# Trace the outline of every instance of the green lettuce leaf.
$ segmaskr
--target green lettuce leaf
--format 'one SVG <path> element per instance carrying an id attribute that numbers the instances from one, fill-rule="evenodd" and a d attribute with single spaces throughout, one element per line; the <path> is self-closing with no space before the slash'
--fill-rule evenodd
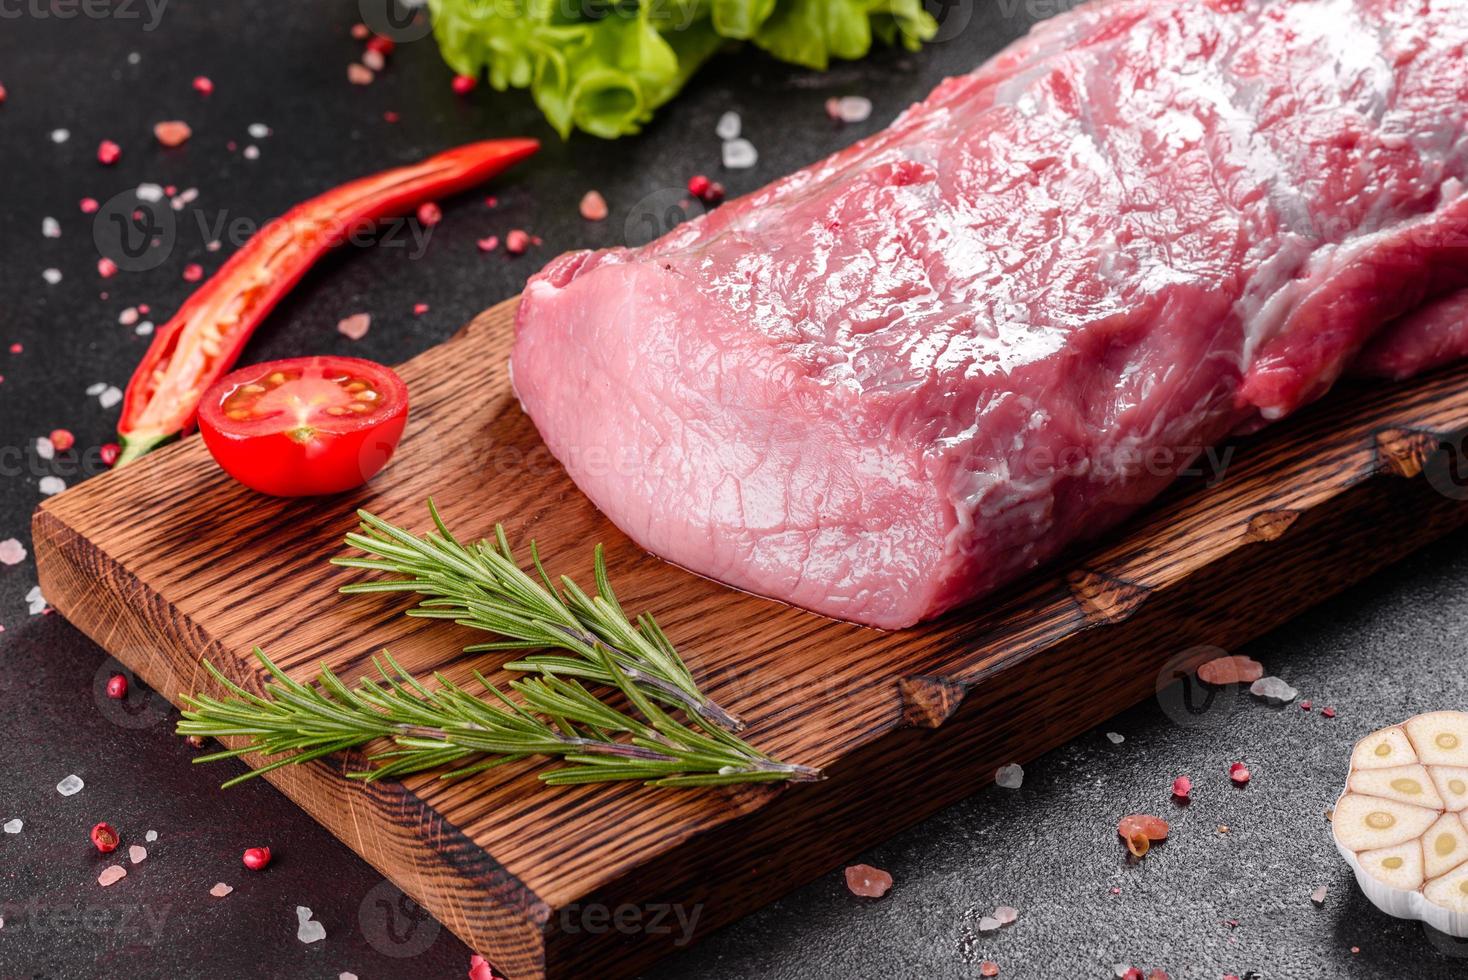
<path id="1" fill-rule="evenodd" d="M 497 90 L 527 89 L 550 123 L 564 138 L 575 128 L 606 139 L 637 132 L 660 106 L 675 96 L 699 67 L 726 43 L 748 39 L 777 58 L 818 69 L 827 68 L 831 58 L 856 59 L 868 54 L 874 37 L 915 50 L 935 33 L 938 26 L 922 7 L 922 0 L 429 0 L 434 32 L 443 58 L 459 75 L 484 76 Z"/>

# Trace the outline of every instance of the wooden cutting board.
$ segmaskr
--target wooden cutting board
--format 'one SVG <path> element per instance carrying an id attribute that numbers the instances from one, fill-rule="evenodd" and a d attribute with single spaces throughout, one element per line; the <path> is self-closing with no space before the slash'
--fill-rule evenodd
<path id="1" fill-rule="evenodd" d="M 460 537 L 484 535 L 500 520 L 519 546 L 535 536 L 553 567 L 589 583 L 591 545 L 605 541 L 619 594 L 629 610 L 654 610 L 706 690 L 749 722 L 748 738 L 785 760 L 823 767 L 831 778 L 819 784 L 673 792 L 628 785 L 544 788 L 529 761 L 447 784 L 428 777 L 366 785 L 340 776 L 359 756 L 277 770 L 270 780 L 511 978 L 618 978 L 752 910 L 991 781 L 998 765 L 1034 758 L 1150 695 L 1220 648 L 1231 649 L 1468 521 L 1468 485 L 1455 470 L 1468 428 L 1468 366 L 1403 385 L 1347 391 L 1239 448 L 1221 483 L 1180 488 L 1119 534 L 999 597 L 919 628 L 884 634 L 729 590 L 644 554 L 593 509 L 551 458 L 512 395 L 506 374 L 514 301 L 487 310 L 458 335 L 402 366 L 414 403 L 408 432 L 396 461 L 367 489 L 337 498 L 289 501 L 260 498 L 222 475 L 195 437 L 46 500 L 33 519 L 42 590 L 58 610 L 169 698 L 214 687 L 197 663 L 205 656 L 247 689 L 261 686 L 249 649 L 256 643 L 301 680 L 323 661 L 348 678 L 365 672 L 369 655 L 385 646 L 418 675 L 438 670 L 463 683 L 474 666 L 500 681 L 499 657 L 459 652 L 483 636 L 445 622 L 405 618 L 410 596 L 338 596 L 337 587 L 364 574 L 329 566 L 360 505 L 411 529 L 427 529 L 424 501 L 431 493 Z M 199 780 L 222 780 L 226 770 L 203 766 Z"/>

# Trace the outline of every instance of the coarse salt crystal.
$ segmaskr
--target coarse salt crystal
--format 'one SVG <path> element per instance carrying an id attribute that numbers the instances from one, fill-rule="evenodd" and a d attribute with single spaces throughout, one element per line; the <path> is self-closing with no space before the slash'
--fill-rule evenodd
<path id="1" fill-rule="evenodd" d="M 70 138 L 70 134 L 69 130 L 62 128 L 58 128 L 51 132 L 50 137 L 53 143 L 60 144 L 64 143 Z"/>
<path id="2" fill-rule="evenodd" d="M 24 561 L 27 556 L 27 551 L 21 542 L 13 537 L 0 542 L 0 564 L 9 565 L 15 565 Z"/>
<path id="3" fill-rule="evenodd" d="M 131 863 L 135 865 L 140 863 L 147 858 L 148 854 L 147 849 L 140 845 L 133 844 L 129 848 L 129 858 Z"/>
<path id="4" fill-rule="evenodd" d="M 100 406 L 104 409 L 110 409 L 122 401 L 123 394 L 121 390 L 115 386 L 109 385 L 98 395 Z"/>
<path id="5" fill-rule="evenodd" d="M 156 830 L 149 829 L 145 835 L 145 840 L 150 843 L 155 841 L 159 838 Z"/>
<path id="6" fill-rule="evenodd" d="M 7 821 L 3 826 L 4 832 L 8 834 L 17 834 L 21 832 L 24 825 L 22 819 L 17 818 Z"/>
<path id="7" fill-rule="evenodd" d="M 153 322 L 145 320 L 137 324 L 134 330 L 135 334 L 139 336 L 148 336 L 152 334 L 155 326 Z"/>
<path id="8" fill-rule="evenodd" d="M 995 778 L 996 784 L 1003 788 L 1010 789 L 1017 789 L 1021 787 L 1024 777 L 1024 770 L 1019 764 L 1010 764 L 1001 767 L 996 771 Z"/>
<path id="9" fill-rule="evenodd" d="M 857 123 L 865 121 L 870 117 L 872 110 L 871 100 L 863 96 L 845 96 L 836 100 L 834 114 L 836 119 L 844 123 Z"/>
<path id="10" fill-rule="evenodd" d="M 185 122 L 181 120 L 168 120 L 155 124 L 154 131 L 155 138 L 162 146 L 170 148 L 178 147 L 189 140 L 192 135 L 191 127 Z"/>
<path id="11" fill-rule="evenodd" d="M 1001 924 L 999 920 L 990 916 L 984 916 L 980 918 L 978 926 L 980 932 L 987 933 L 996 931 L 1001 928 Z"/>
<path id="12" fill-rule="evenodd" d="M 266 124 L 256 122 L 249 125 L 247 130 L 252 139 L 263 139 L 271 135 L 271 130 Z"/>
<path id="13" fill-rule="evenodd" d="M 359 980 L 356 974 L 344 971 L 339 974 L 338 980 Z"/>
<path id="14" fill-rule="evenodd" d="M 55 268 L 48 268 L 42 271 L 43 278 L 49 285 L 56 285 L 63 279 L 62 274 L 60 270 Z"/>
<path id="15" fill-rule="evenodd" d="M 370 315 L 366 313 L 357 313 L 344 318 L 337 325 L 338 332 L 353 340 L 360 340 L 368 333 L 371 321 Z"/>
<path id="16" fill-rule="evenodd" d="M 55 454 L 55 445 L 49 437 L 42 436 L 37 438 L 36 443 L 36 450 L 37 454 L 41 459 L 50 460 L 54 458 Z"/>
<path id="17" fill-rule="evenodd" d="M 84 782 L 80 777 L 74 774 L 70 774 L 58 783 L 56 788 L 58 793 L 63 796 L 70 796 L 74 795 L 84 788 Z"/>
<path id="18" fill-rule="evenodd" d="M 223 882 L 218 882 L 210 889 L 210 893 L 213 897 L 220 898 L 225 897 L 233 891 L 233 887 Z"/>
<path id="19" fill-rule="evenodd" d="M 386 61 L 384 55 L 377 49 L 369 48 L 362 53 L 361 59 L 364 66 L 374 71 L 382 71 L 385 67 Z"/>
<path id="20" fill-rule="evenodd" d="M 1251 684 L 1250 691 L 1254 696 L 1279 704 L 1286 704 L 1292 701 L 1297 697 L 1299 692 L 1277 676 L 1267 676 L 1255 681 Z"/>
<path id="21" fill-rule="evenodd" d="M 306 945 L 324 939 L 326 934 L 324 927 L 320 922 L 311 919 L 312 911 L 309 907 L 297 906 L 296 911 L 298 922 L 297 939 Z"/>
<path id="22" fill-rule="evenodd" d="M 104 887 L 110 886 L 120 880 L 127 875 L 126 869 L 121 865 L 112 865 L 102 871 L 97 880 L 100 885 Z"/>
<path id="23" fill-rule="evenodd" d="M 589 190 L 582 198 L 579 207 L 579 213 L 585 219 L 591 221 L 600 221 L 606 218 L 608 214 L 608 207 L 604 197 L 597 190 Z"/>
<path id="24" fill-rule="evenodd" d="M 747 169 L 755 166 L 758 160 L 758 153 L 754 145 L 744 138 L 735 138 L 724 143 L 722 149 L 722 161 L 725 168 L 732 169 Z"/>
<path id="25" fill-rule="evenodd" d="M 1328 889 L 1326 885 L 1321 885 L 1310 895 L 1311 901 L 1316 907 L 1324 907 Z"/>
<path id="26" fill-rule="evenodd" d="M 363 65 L 358 63 L 350 63 L 347 70 L 347 75 L 349 82 L 355 85 L 365 86 L 371 84 L 374 79 L 374 74 L 370 69 Z"/>
<path id="27" fill-rule="evenodd" d="M 42 222 L 42 233 L 44 237 L 51 239 L 55 239 L 60 237 L 61 233 L 60 225 L 56 218 L 49 216 L 45 216 Z"/>
<path id="28" fill-rule="evenodd" d="M 256 160 L 260 157 L 260 152 L 257 146 L 250 144 L 245 147 L 242 152 L 242 156 L 248 160 Z"/>
<path id="29" fill-rule="evenodd" d="M 109 386 L 104 382 L 96 382 L 89 386 L 85 392 L 88 397 L 95 397 L 99 395 Z"/>
<path id="30" fill-rule="evenodd" d="M 38 584 L 26 593 L 25 600 L 28 605 L 28 612 L 32 615 L 41 614 L 45 610 L 47 603 Z M 80 785 L 76 786 L 79 790 Z"/>
<path id="31" fill-rule="evenodd" d="M 1121 744 L 1125 741 L 1125 737 L 1119 733 L 1115 732 L 1106 732 L 1106 738 L 1113 744 Z"/>
<path id="32" fill-rule="evenodd" d="M 1017 921 L 1018 915 L 1017 909 L 1007 906 L 999 906 L 994 910 L 993 917 L 1003 925 L 1009 925 Z"/>
<path id="33" fill-rule="evenodd" d="M 888 872 L 865 864 L 858 864 L 845 868 L 844 875 L 848 889 L 857 896 L 871 898 L 880 898 L 890 890 L 894 880 Z"/>
<path id="34" fill-rule="evenodd" d="M 136 307 L 128 307 L 119 313 L 118 324 L 125 326 L 131 326 L 138 322 L 140 315 Z M 105 384 L 94 385 L 95 391 L 89 389 L 87 393 L 91 395 L 99 394 L 101 390 L 105 389 Z"/>
<path id="35" fill-rule="evenodd" d="M 38 486 L 39 491 L 44 495 L 49 496 L 57 494 L 65 490 L 66 485 L 63 479 L 57 476 L 51 475 L 39 479 Z"/>
<path id="36" fill-rule="evenodd" d="M 145 202 L 155 203 L 161 200 L 165 196 L 164 188 L 160 185 L 156 183 L 149 183 L 145 182 L 137 186 L 135 193 L 138 199 Z"/>
<path id="37" fill-rule="evenodd" d="M 720 116 L 715 129 L 716 135 L 723 140 L 731 140 L 739 137 L 741 133 L 742 121 L 738 113 L 731 111 L 726 111 Z"/>

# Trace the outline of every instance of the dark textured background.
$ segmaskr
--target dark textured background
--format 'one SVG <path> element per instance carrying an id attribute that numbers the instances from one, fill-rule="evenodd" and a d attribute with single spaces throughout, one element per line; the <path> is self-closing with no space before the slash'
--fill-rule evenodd
<path id="1" fill-rule="evenodd" d="M 477 193 L 449 203 L 423 260 L 392 247 L 352 250 L 325 263 L 272 318 L 246 351 L 251 360 L 329 350 L 396 362 L 446 337 L 479 310 L 514 293 L 543 260 L 566 247 L 617 243 L 672 201 L 691 172 L 706 171 L 741 193 L 875 129 L 945 76 L 970 68 L 1056 5 L 1038 0 L 949 5 L 943 40 L 917 57 L 890 52 L 818 77 L 748 53 L 720 58 L 640 137 L 613 143 L 553 138 L 522 94 L 454 97 L 431 41 L 403 45 L 372 87 L 348 85 L 354 3 L 171 3 L 153 31 L 140 3 L 102 18 L 58 17 L 14 0 L 0 5 L 0 223 L 0 537 L 25 541 L 42 474 L 77 481 L 76 453 L 46 465 L 29 453 L 35 438 L 64 425 L 84 449 L 106 442 L 117 415 L 83 393 L 96 380 L 123 385 L 147 343 L 116 321 L 121 308 L 147 301 L 161 323 L 189 291 L 179 272 L 192 260 L 214 270 L 227 252 L 208 254 L 193 215 L 262 220 L 341 180 L 481 136 L 535 134 L 548 141 L 542 155 L 492 188 L 501 205 L 489 211 Z M 1266 977 L 1444 977 L 1462 975 L 1468 949 L 1377 913 L 1360 898 L 1329 841 L 1325 819 L 1354 737 L 1420 710 L 1463 705 L 1468 562 L 1459 536 L 1302 618 L 1248 650 L 1315 700 L 1317 711 L 1271 710 L 1238 697 L 1195 717 L 1149 702 L 1113 720 L 1122 745 L 1094 732 L 1032 764 L 1022 790 L 983 792 L 862 857 L 894 874 L 894 892 L 875 904 L 851 897 L 837 871 L 661 965 L 654 977 L 967 978 L 989 957 L 1010 977 L 1108 977 L 1118 961 L 1206 979 L 1255 969 Z M 98 695 L 115 663 L 56 615 L 28 616 L 22 597 L 35 581 L 31 561 L 0 569 L 0 819 L 24 818 L 20 836 L 0 835 L 0 977 L 390 977 L 462 977 L 470 951 L 431 921 L 418 921 L 383 879 L 263 782 L 220 793 L 226 768 L 199 769 L 146 690 L 121 707 Z M 83 195 L 105 200 L 144 181 L 200 188 L 195 209 L 181 214 L 177 244 L 158 269 L 100 281 Z M 112 889 L 99 889 L 87 829 L 100 818 L 116 824 L 129 844 L 158 829 L 148 860 Z M 1122 813 L 1156 811 L 1174 820 L 1173 838 L 1140 865 L 1129 866 L 1112 828 Z M 762 156 L 754 171 L 719 173 L 715 119 L 735 108 Z M 544 246 L 520 260 L 478 253 L 474 240 L 515 226 L 544 236 Z M 871 122 L 841 129 L 823 115 L 825 98 L 864 93 L 877 105 Z M 181 150 L 159 149 L 150 126 L 171 117 L 189 121 L 195 137 Z M 294 905 L 315 908 L 328 939 L 306 948 L 294 939 Z M 609 221 L 589 225 L 575 213 L 580 194 L 594 186 L 612 205 Z M 239 868 L 242 847 L 269 843 L 278 859 L 263 876 Z M 999 903 L 1019 908 L 1017 925 L 981 936 L 976 921 Z M 355 344 L 334 331 L 342 315 L 371 312 L 372 333 Z M 1169 802 L 1168 786 L 1179 772 L 1195 778 L 1195 802 L 1184 810 Z M 123 145 L 122 162 L 103 169 L 93 157 L 103 137 Z M 1245 791 L 1229 786 L 1225 770 L 1242 758 L 1256 777 Z M 60 798 L 53 786 L 72 771 L 88 782 L 80 796 Z M 214 97 L 202 100 L 188 84 L 200 72 L 216 81 Z M 61 239 L 40 236 L 44 215 L 60 219 Z M 206 894 L 221 879 L 237 887 L 224 901 Z M 252 142 L 247 125 L 267 123 L 274 135 Z M 1319 884 L 1330 886 L 1324 909 L 1308 900 Z M 255 162 L 226 146 L 259 143 Z M 41 281 L 46 266 L 65 273 L 56 287 Z M 61 126 L 73 135 L 59 146 L 47 134 Z"/>

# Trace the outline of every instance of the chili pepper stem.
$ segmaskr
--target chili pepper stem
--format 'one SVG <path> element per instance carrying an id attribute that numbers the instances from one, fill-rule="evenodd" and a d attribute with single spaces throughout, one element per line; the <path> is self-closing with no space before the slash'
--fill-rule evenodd
<path id="1" fill-rule="evenodd" d="M 177 438 L 178 434 L 136 434 L 119 436 L 121 448 L 113 467 L 119 467 L 137 459 Z"/>

